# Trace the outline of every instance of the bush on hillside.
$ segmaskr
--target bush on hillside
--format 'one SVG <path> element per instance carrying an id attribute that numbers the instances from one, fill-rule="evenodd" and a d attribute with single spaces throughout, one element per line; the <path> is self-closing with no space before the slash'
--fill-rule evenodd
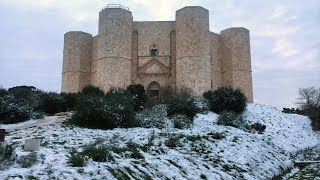
<path id="1" fill-rule="evenodd" d="M 217 124 L 220 125 L 236 127 L 239 127 L 240 123 L 239 124 L 240 118 L 241 116 L 238 114 L 234 112 L 230 111 L 225 111 L 221 112 L 217 120 Z"/>
<path id="2" fill-rule="evenodd" d="M 246 104 L 247 99 L 244 93 L 239 89 L 234 89 L 230 87 L 219 87 L 217 90 L 213 91 L 208 91 L 203 94 L 203 97 L 208 100 L 210 109 L 212 111 L 219 114 L 223 111 L 233 111 L 237 113 L 241 113 L 245 110 Z"/>
<path id="3" fill-rule="evenodd" d="M 137 126 L 137 124 L 134 118 L 134 101 L 132 98 L 131 94 L 126 91 L 122 89 L 112 89 L 106 94 L 106 98 L 108 110 L 111 113 L 115 120 L 115 123 L 114 121 L 116 127 L 133 127 Z"/>
<path id="4" fill-rule="evenodd" d="M 187 128 L 188 128 L 192 125 L 192 121 L 185 115 L 181 115 L 177 114 L 178 115 L 173 115 L 171 119 L 172 119 L 174 128 L 182 129 Z"/>
<path id="5" fill-rule="evenodd" d="M 141 111 L 137 113 L 135 117 L 138 122 L 139 127 L 150 128 L 160 128 L 160 129 L 164 128 L 168 125 L 166 107 L 165 105 L 161 104 L 162 105 L 157 105 L 151 108 L 146 108 Z"/>
<path id="6" fill-rule="evenodd" d="M 144 86 L 140 85 L 142 84 L 139 84 L 135 85 L 130 85 L 127 87 L 127 91 L 132 95 L 133 103 L 136 111 L 139 111 L 143 109 L 143 106 L 147 99 L 147 97 L 145 91 Z"/>
<path id="7" fill-rule="evenodd" d="M 174 89 L 170 87 L 165 87 L 167 88 L 163 88 L 161 94 L 161 100 L 160 98 L 161 103 L 166 104 L 168 104 L 170 101 L 174 96 L 176 94 Z"/>
<path id="8" fill-rule="evenodd" d="M 266 127 L 267 126 L 260 123 L 255 123 L 251 125 L 252 126 L 250 127 L 256 131 L 261 134 L 262 133 L 265 131 Z"/>
<path id="9" fill-rule="evenodd" d="M 134 119 L 134 107 L 132 103 L 131 95 L 126 92 L 127 91 L 121 90 L 113 90 L 108 92 L 106 96 L 80 96 L 78 104 L 76 108 L 76 111 L 71 118 L 70 123 L 84 127 L 106 129 L 112 129 L 118 127 L 131 127 L 136 126 L 136 122 Z"/>
<path id="10" fill-rule="evenodd" d="M 74 111 L 76 107 L 78 100 L 80 96 L 80 93 L 61 93 L 61 95 L 65 103 L 66 109 L 68 111 Z"/>
<path id="11" fill-rule="evenodd" d="M 4 124 L 21 122 L 27 120 L 31 117 L 33 109 L 29 105 L 26 101 L 22 99 L 18 99 L 11 95 L 7 95 L 0 97 L 0 123 L 4 123 Z"/>
<path id="12" fill-rule="evenodd" d="M 28 103 L 28 106 L 32 107 L 33 109 L 37 109 L 38 105 L 39 106 L 41 95 L 45 93 L 41 91 L 32 86 L 17 86 L 8 89 L 8 93 L 13 96 L 17 99 L 22 100 L 26 103 Z"/>
<path id="13" fill-rule="evenodd" d="M 65 102 L 63 98 L 60 94 L 54 92 L 51 92 L 47 93 L 43 93 L 40 97 L 40 103 L 38 109 L 39 111 L 44 112 L 47 114 L 52 115 L 56 113 L 66 111 L 67 108 Z"/>
<path id="14" fill-rule="evenodd" d="M 91 86 L 93 85 L 89 85 L 85 87 L 84 87 L 81 92 L 83 95 L 90 95 L 99 96 L 103 96 L 104 94 L 103 89 L 102 91 L 99 87 Z"/>
<path id="15" fill-rule="evenodd" d="M 194 116 L 199 112 L 199 108 L 196 105 L 194 95 L 193 97 L 192 92 L 190 89 L 184 88 L 182 88 L 175 93 L 174 93 L 170 99 L 169 99 L 167 107 L 167 116 L 170 117 L 176 114 L 185 115 L 191 120 L 193 120 Z"/>

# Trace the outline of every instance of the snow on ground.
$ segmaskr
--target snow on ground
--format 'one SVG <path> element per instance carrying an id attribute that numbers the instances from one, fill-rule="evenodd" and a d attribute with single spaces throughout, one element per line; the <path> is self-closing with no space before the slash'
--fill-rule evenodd
<path id="1" fill-rule="evenodd" d="M 320 134 L 312 131 L 309 120 L 306 116 L 284 114 L 275 108 L 263 105 L 249 104 L 243 118 L 252 123 L 257 122 L 267 125 L 265 133 L 261 134 L 247 132 L 233 127 L 221 126 L 216 124 L 217 114 L 211 113 L 197 115 L 192 128 L 182 130 L 173 128 L 158 129 L 154 128 L 138 128 L 106 130 L 98 130 L 66 126 L 61 124 L 60 120 L 55 123 L 40 124 L 41 126 L 24 126 L 30 122 L 25 122 L 23 129 L 18 125 L 1 126 L 12 130 L 6 137 L 6 141 L 17 146 L 14 152 L 16 160 L 11 164 L 9 163 L 5 169 L 0 170 L 0 179 L 18 178 L 23 179 L 35 177 L 42 179 L 151 179 L 206 179 L 269 179 L 293 167 L 293 163 L 290 157 L 299 151 L 308 147 L 312 147 L 320 143 Z M 95 162 L 89 159 L 84 167 L 72 167 L 67 163 L 69 152 L 75 150 L 79 152 L 92 143 L 108 146 L 115 161 L 103 162 Z M 23 141 L 27 138 L 41 138 L 41 146 L 39 150 L 33 153 L 23 151 Z M 112 147 L 123 148 L 129 144 L 137 144 L 142 158 L 132 158 L 129 152 L 116 152 Z M 22 168 L 23 164 L 16 159 L 25 156 L 36 156 L 36 161 L 30 168 Z M 177 147 L 168 147 L 169 140 Z M 49 117 L 53 119 L 59 119 L 59 117 Z"/>

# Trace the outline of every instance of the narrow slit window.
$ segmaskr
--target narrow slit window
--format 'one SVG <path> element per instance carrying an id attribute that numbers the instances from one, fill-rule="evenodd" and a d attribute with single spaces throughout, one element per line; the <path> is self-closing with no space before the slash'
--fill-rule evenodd
<path id="1" fill-rule="evenodd" d="M 153 45 L 150 49 L 150 55 L 153 56 L 157 56 L 158 54 L 158 49 L 154 46 Z"/>

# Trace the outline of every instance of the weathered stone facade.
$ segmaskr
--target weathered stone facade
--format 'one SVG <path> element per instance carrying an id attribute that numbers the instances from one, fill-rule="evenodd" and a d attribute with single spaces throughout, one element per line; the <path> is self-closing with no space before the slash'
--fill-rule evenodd
<path id="1" fill-rule="evenodd" d="M 106 91 L 112 88 L 125 88 L 131 84 L 142 84 L 149 94 L 157 95 L 161 89 L 169 87 L 175 89 L 181 87 L 191 88 L 197 94 L 201 94 L 205 91 L 223 86 L 229 86 L 242 89 L 246 93 L 249 102 L 253 102 L 250 44 L 249 31 L 243 27 L 226 29 L 217 34 L 209 31 L 209 11 L 199 6 L 183 7 L 176 12 L 176 21 L 134 21 L 130 10 L 119 7 L 105 8 L 99 14 L 99 33 L 95 36 L 82 32 L 69 32 L 65 34 L 63 70 L 62 75 L 62 92 L 77 92 L 87 85 L 97 86 Z"/>

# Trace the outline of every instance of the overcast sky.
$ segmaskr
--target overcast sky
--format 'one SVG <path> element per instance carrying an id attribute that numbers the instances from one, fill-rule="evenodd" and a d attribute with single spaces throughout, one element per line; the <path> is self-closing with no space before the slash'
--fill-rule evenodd
<path id="1" fill-rule="evenodd" d="M 295 107 L 298 88 L 314 86 L 320 87 L 320 0 L 303 1 L 299 0 L 289 0 L 285 1 L 277 0 L 240 0 L 119 0 L 34 0 L 0 0 L 0 87 L 7 88 L 19 85 L 31 85 L 43 90 L 60 92 L 63 48 L 63 37 L 65 32 L 74 30 L 88 32 L 96 36 L 97 32 L 99 11 L 108 4 L 120 3 L 130 8 L 135 21 L 175 20 L 175 11 L 185 6 L 199 5 L 209 10 L 210 16 L 210 30 L 217 33 L 224 29 L 231 27 L 244 27 L 250 30 L 253 79 L 254 102 L 279 107 Z"/>

